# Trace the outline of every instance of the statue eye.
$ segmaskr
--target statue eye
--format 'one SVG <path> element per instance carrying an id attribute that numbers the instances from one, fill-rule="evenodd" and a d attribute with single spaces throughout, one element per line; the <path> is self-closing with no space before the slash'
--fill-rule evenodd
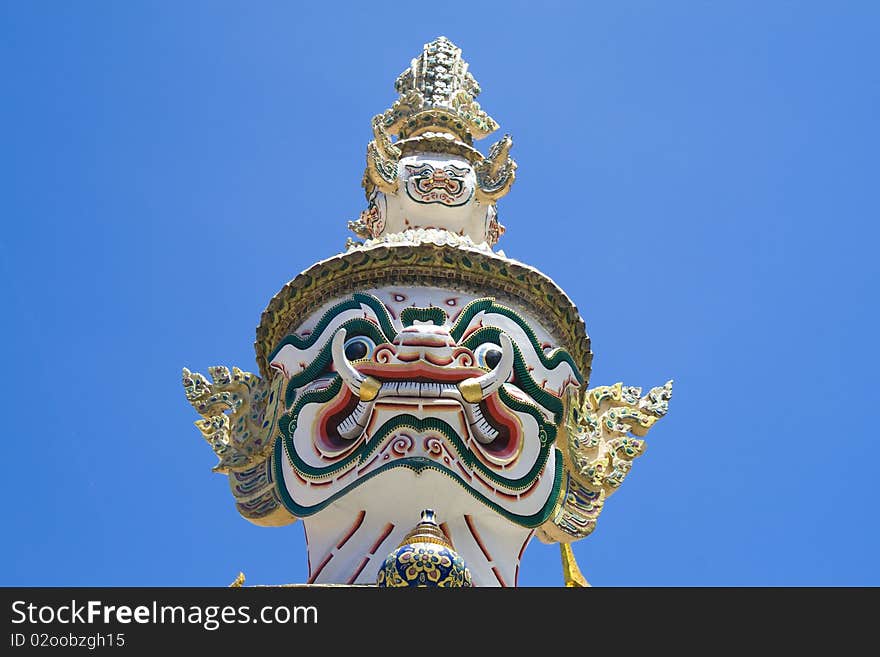
<path id="1" fill-rule="evenodd" d="M 488 369 L 494 369 L 500 362 L 503 354 L 498 346 L 493 343 L 485 343 L 476 348 L 474 353 L 478 366 Z"/>
<path id="2" fill-rule="evenodd" d="M 362 360 L 371 356 L 375 348 L 375 344 L 371 338 L 367 336 L 356 336 L 347 340 L 344 345 L 344 351 L 346 358 L 350 361 Z"/>

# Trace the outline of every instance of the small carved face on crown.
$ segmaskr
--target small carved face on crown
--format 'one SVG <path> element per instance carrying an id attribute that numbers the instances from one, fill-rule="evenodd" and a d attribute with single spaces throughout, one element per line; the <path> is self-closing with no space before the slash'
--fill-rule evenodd
<path id="1" fill-rule="evenodd" d="M 386 218 L 383 233 L 395 233 L 413 229 L 444 229 L 459 235 L 466 235 L 478 244 L 487 240 L 488 215 L 492 204 L 482 203 L 476 199 L 477 180 L 474 168 L 468 159 L 458 155 L 442 153 L 417 153 L 401 158 L 398 163 L 397 192 L 386 197 Z"/>
<path id="2" fill-rule="evenodd" d="M 455 207 L 466 204 L 473 197 L 475 176 L 473 170 L 469 167 L 460 167 L 450 162 L 438 162 L 434 163 L 422 160 L 415 164 L 404 164 L 401 179 L 404 183 L 407 196 L 417 203 L 426 204 L 438 203 L 446 206 Z"/>

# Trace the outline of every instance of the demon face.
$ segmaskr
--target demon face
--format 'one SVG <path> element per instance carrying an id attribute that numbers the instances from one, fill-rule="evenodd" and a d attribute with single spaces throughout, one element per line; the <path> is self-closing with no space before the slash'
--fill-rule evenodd
<path id="1" fill-rule="evenodd" d="M 473 298 L 446 289 L 376 289 L 330 304 L 282 341 L 270 356 L 270 365 L 284 376 L 286 412 L 279 423 L 281 435 L 276 445 L 276 468 L 290 512 L 299 517 L 308 517 L 375 477 L 401 467 L 417 472 L 433 470 L 466 490 L 476 500 L 523 527 L 534 527 L 547 520 L 560 483 L 560 464 L 553 445 L 563 412 L 562 396 L 568 386 L 579 385 L 582 379 L 568 352 L 552 346 L 550 335 L 536 322 L 491 298 Z"/>

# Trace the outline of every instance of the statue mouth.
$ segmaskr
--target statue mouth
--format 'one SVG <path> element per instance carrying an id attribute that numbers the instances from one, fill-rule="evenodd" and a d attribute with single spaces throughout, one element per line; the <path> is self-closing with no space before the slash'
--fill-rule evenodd
<path id="1" fill-rule="evenodd" d="M 341 327 L 334 335 L 331 346 L 332 363 L 350 394 L 343 395 L 339 402 L 327 410 L 320 434 L 328 438 L 321 451 L 335 453 L 346 450 L 366 431 L 376 405 L 385 402 L 457 402 L 464 412 L 471 436 L 482 447 L 490 461 L 500 465 L 510 462 L 518 454 L 522 431 L 514 415 L 505 409 L 496 394 L 513 371 L 514 349 L 510 339 L 505 334 L 500 337 L 502 355 L 495 368 L 487 372 L 479 367 L 442 367 L 425 360 L 401 363 L 361 363 L 356 367 L 347 357 L 344 350 L 346 331 Z"/>

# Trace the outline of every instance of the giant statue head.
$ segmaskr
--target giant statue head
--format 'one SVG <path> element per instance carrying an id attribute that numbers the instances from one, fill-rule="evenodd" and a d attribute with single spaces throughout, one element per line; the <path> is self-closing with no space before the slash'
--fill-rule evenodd
<path id="1" fill-rule="evenodd" d="M 213 381 L 184 369 L 186 395 L 203 419 L 196 423 L 221 460 L 215 469 L 228 475 L 239 513 L 256 524 L 275 526 L 303 519 L 308 551 L 309 583 L 374 583 L 388 556 L 403 543 L 426 508 L 440 539 L 466 563 L 472 585 L 515 586 L 523 553 L 531 539 L 567 544 L 591 533 L 605 500 L 621 483 L 644 446 L 643 435 L 666 410 L 672 383 L 647 392 L 620 384 L 588 389 L 592 355 L 585 325 L 572 301 L 543 273 L 492 249 L 502 234 L 496 204 L 513 183 L 516 166 L 510 158 L 511 139 L 506 135 L 483 156 L 472 144 L 498 127 L 474 101 L 480 90 L 456 46 L 442 37 L 429 44 L 397 80 L 398 102 L 373 120 L 364 183 L 368 207 L 350 227 L 362 241 L 350 240 L 345 252 L 317 263 L 285 285 L 264 310 L 255 342 L 259 375 L 223 367 L 209 369 Z M 455 581 L 439 565 L 416 560 L 403 565 L 420 581 L 441 585 Z"/>

